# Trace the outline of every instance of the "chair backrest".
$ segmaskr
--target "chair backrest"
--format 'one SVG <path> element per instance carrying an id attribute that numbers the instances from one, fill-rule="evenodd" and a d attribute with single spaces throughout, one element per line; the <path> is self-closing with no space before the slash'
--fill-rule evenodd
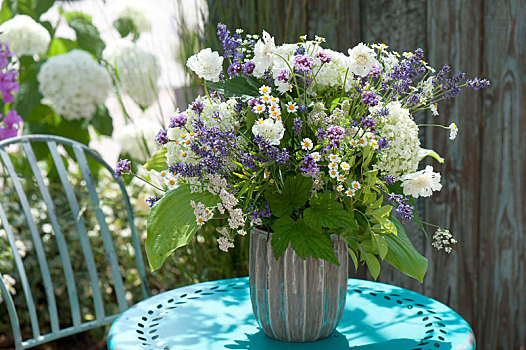
<path id="1" fill-rule="evenodd" d="M 112 233 L 108 226 L 96 182 L 97 176 L 91 169 L 95 163 L 112 172 L 112 168 L 95 152 L 79 142 L 53 135 L 27 135 L 0 141 L 0 184 L 9 183 L 13 189 L 11 199 L 7 198 L 6 190 L 0 186 L 0 221 L 10 246 L 19 280 L 17 284 L 23 291 L 32 331 L 32 339 L 23 339 L 20 329 L 19 317 L 13 299 L 0 277 L 1 294 L 6 304 L 12 328 L 16 349 L 24 349 L 56 339 L 110 323 L 121 312 L 129 308 L 122 276 L 130 271 L 122 271 L 117 258 Z M 33 255 L 37 261 L 47 305 L 47 311 L 39 309 L 34 300 L 35 290 L 31 288 L 31 279 L 26 270 L 25 261 L 17 249 L 17 232 L 13 229 L 7 209 L 11 200 L 23 213 L 25 233 L 31 239 Z M 130 201 L 122 179 L 116 179 L 127 213 L 131 234 L 129 238 L 134 251 L 131 255 L 135 260 L 136 269 L 140 279 L 143 298 L 149 296 L 139 239 L 134 222 Z M 86 194 L 86 201 L 91 207 L 90 211 L 96 218 L 98 246 L 93 246 L 93 232 L 87 229 L 84 214 L 86 208 L 84 203 L 79 203 L 78 195 L 68 173 L 73 166 L 80 171 L 78 176 L 82 181 L 82 189 Z M 74 268 L 83 258 L 84 278 L 90 281 L 92 300 L 88 300 L 92 312 L 91 320 L 86 320 L 82 313 L 84 300 L 79 304 L 78 288 L 88 288 L 75 282 L 79 278 Z M 61 265 L 65 286 L 64 298 L 57 301 L 54 282 L 50 273 L 50 264 Z M 94 248 L 104 252 L 107 275 L 111 288 L 104 287 L 95 259 L 100 264 L 99 258 L 94 257 Z M 41 199 L 39 211 L 46 214 L 48 236 L 43 233 L 44 227 L 35 220 L 34 201 L 35 191 Z M 109 316 L 102 295 L 109 289 L 119 308 Z M 65 228 L 62 214 L 57 216 L 57 196 L 62 202 L 73 219 Z M 53 166 L 53 178 L 48 178 L 42 170 L 42 163 L 36 159 L 46 159 L 48 165 Z M 45 246 L 50 240 L 54 241 L 53 245 L 58 252 L 58 257 L 47 256 Z M 72 256 L 69 247 L 71 239 L 80 245 L 81 256 Z M 23 158 L 28 176 L 19 175 L 21 167 L 14 162 L 16 158 Z M 44 329 L 39 325 L 39 314 L 45 312 L 49 320 Z M 62 312 L 65 297 L 66 293 L 71 312 Z M 71 315 L 66 328 L 62 313 Z M 29 179 L 29 186 L 21 181 Z M 33 193 L 27 194 L 29 188 Z"/>

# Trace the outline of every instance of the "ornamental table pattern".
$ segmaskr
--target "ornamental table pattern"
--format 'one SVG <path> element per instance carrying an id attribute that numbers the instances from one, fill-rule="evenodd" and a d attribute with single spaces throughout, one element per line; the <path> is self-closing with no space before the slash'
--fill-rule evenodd
<path id="1" fill-rule="evenodd" d="M 113 324 L 108 335 L 108 348 L 115 350 L 138 350 L 249 349 L 255 350 L 272 349 L 303 349 L 408 350 L 475 350 L 475 338 L 469 324 L 454 311 L 442 303 L 414 292 L 390 285 L 363 280 L 349 279 L 346 306 L 342 319 L 336 331 L 326 339 L 309 343 L 290 343 L 274 340 L 266 336 L 258 326 L 251 309 L 248 278 L 238 278 L 225 280 L 206 282 L 172 290 L 144 300 L 123 313 Z"/>

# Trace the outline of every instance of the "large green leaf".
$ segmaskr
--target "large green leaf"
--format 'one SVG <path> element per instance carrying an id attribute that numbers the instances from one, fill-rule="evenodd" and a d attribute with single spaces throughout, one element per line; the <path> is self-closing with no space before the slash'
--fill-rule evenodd
<path id="1" fill-rule="evenodd" d="M 402 224 L 393 216 L 390 217 L 397 229 L 398 233 L 397 235 L 392 234 L 384 235 L 385 240 L 389 248 L 389 250 L 385 258 L 387 262 L 405 274 L 422 282 L 426 272 L 428 263 L 428 260 L 419 253 L 414 247 L 408 237 Z"/>
<path id="2" fill-rule="evenodd" d="M 113 120 L 104 104 L 99 104 L 97 107 L 96 112 L 91 120 L 91 123 L 96 130 L 102 135 L 111 136 L 113 131 Z"/>
<path id="3" fill-rule="evenodd" d="M 238 97 L 247 96 L 256 97 L 260 95 L 257 87 L 253 80 L 249 81 L 246 77 L 237 77 L 232 79 L 220 82 L 205 82 L 204 85 L 213 89 L 223 94 L 227 97 Z"/>
<path id="4" fill-rule="evenodd" d="M 128 18 L 119 18 L 113 22 L 113 26 L 119 33 L 122 38 L 126 37 L 130 32 L 133 36 L 133 40 L 134 40 L 138 39 L 139 35 L 140 35 L 132 19 Z"/>
<path id="5" fill-rule="evenodd" d="M 371 275 L 375 280 L 377 279 L 381 269 L 381 266 L 376 256 L 373 254 L 365 252 L 362 252 L 362 257 L 365 261 L 369 271 Z"/>
<path id="6" fill-rule="evenodd" d="M 272 226 L 273 232 L 271 243 L 277 260 L 281 256 L 290 243 L 292 248 L 298 256 L 304 259 L 308 256 L 317 259 L 322 259 L 338 265 L 339 263 L 335 254 L 332 242 L 329 234 L 315 230 L 306 224 L 302 218 L 296 221 L 290 217 L 287 216 L 279 218 Z"/>
<path id="7" fill-rule="evenodd" d="M 12 18 L 12 13 L 7 1 L 3 1 L 2 4 L 0 11 L 0 23 L 2 23 Z"/>
<path id="8" fill-rule="evenodd" d="M 178 248 L 187 244 L 194 236 L 198 228 L 190 201 L 201 202 L 207 206 L 214 206 L 219 202 L 219 198 L 207 192 L 203 193 L 191 193 L 189 185 L 180 185 L 182 186 L 168 192 L 155 204 L 150 213 L 147 222 L 147 237 L 145 247 L 149 263 L 152 271 L 160 268 L 169 255 Z"/>
<path id="9" fill-rule="evenodd" d="M 166 170 L 167 166 L 167 161 L 166 154 L 167 150 L 165 147 L 161 148 L 148 160 L 146 164 L 144 164 L 144 168 L 149 171 L 151 170 L 160 171 Z"/>
<path id="10" fill-rule="evenodd" d="M 66 53 L 78 47 L 75 41 L 69 39 L 61 38 L 54 38 L 51 43 L 48 51 L 48 55 L 47 56 L 49 57 Z"/>
<path id="11" fill-rule="evenodd" d="M 68 20 L 68 24 L 75 32 L 77 36 L 77 40 L 78 46 L 82 49 L 92 53 L 99 61 L 102 57 L 102 52 L 105 48 L 105 44 L 100 37 L 98 29 L 84 16 L 78 15 L 79 16 L 74 16 Z"/>
<path id="12" fill-rule="evenodd" d="M 352 214 L 348 211 L 344 209 L 342 204 L 336 200 L 334 194 L 328 193 L 319 193 L 310 200 L 310 207 L 305 210 L 304 215 L 304 219 L 307 224 L 308 225 L 313 228 L 319 230 L 323 227 L 335 230 L 339 228 L 343 228 L 351 225 L 354 219 Z"/>
<path id="13" fill-rule="evenodd" d="M 311 194 L 312 184 L 313 186 L 312 178 L 303 176 L 302 175 L 298 175 L 294 177 L 289 176 L 285 179 L 283 191 L 283 200 L 285 201 L 297 209 L 305 205 Z"/>

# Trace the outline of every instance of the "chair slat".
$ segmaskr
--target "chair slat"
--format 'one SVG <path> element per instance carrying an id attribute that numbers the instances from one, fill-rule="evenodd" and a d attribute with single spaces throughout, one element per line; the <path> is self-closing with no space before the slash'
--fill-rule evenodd
<path id="1" fill-rule="evenodd" d="M 4 227 L 6 234 L 14 259 L 26 301 L 30 317 L 30 321 L 32 326 L 32 332 L 34 337 L 40 336 L 40 329 L 33 297 L 21 257 L 16 246 L 16 241 L 9 225 L 8 219 L 1 202 L 0 203 L 0 221 L 4 223 Z M 0 280 L 0 283 L 8 311 L 15 341 L 15 344 L 20 343 L 16 340 L 21 340 L 20 326 L 14 303 L 2 282 Z"/>
<path id="2" fill-rule="evenodd" d="M 0 296 L 2 296 L 4 301 L 6 304 L 9 317 L 13 332 L 13 336 L 15 344 L 15 350 L 19 350 L 22 349 L 19 344 L 22 342 L 22 339 L 20 331 L 20 326 L 14 302 L 9 292 L 1 279 L 2 275 L 0 273 Z"/>
<path id="3" fill-rule="evenodd" d="M 59 326 L 56 302 L 53 286 L 41 238 L 31 213 L 29 202 L 12 163 L 8 155 L 4 149 L 0 149 L 0 155 L 9 174 L 14 186 L 21 204 L 29 227 L 37 257 L 44 284 L 45 293 L 48 301 L 48 307 L 52 332 L 59 332 Z"/>
<path id="4" fill-rule="evenodd" d="M 97 220 L 99 224 L 105 250 L 113 280 L 118 305 L 121 312 L 128 308 L 128 304 L 125 298 L 125 293 L 122 279 L 111 235 L 105 219 L 105 216 L 100 207 L 100 201 L 95 188 L 94 180 L 85 155 L 82 148 L 75 144 L 72 147 L 76 158 L 79 165 L 88 189 L 90 198 L 94 208 Z"/>
<path id="5" fill-rule="evenodd" d="M 79 235 L 79 239 L 86 264 L 91 285 L 94 305 L 96 319 L 99 320 L 104 319 L 105 316 L 103 304 L 103 300 L 99 285 L 99 280 L 95 262 L 93 255 L 91 245 L 87 233 L 83 216 L 80 213 L 80 208 L 71 183 L 68 178 L 66 169 L 62 159 L 58 152 L 56 142 L 54 141 L 48 141 L 47 144 L 65 192 L 73 217 L 76 218 L 75 223 Z"/>
<path id="6" fill-rule="evenodd" d="M 27 141 L 23 141 L 22 144 L 32 171 L 38 185 L 41 194 L 46 206 L 48 215 L 54 232 L 65 277 L 71 311 L 73 325 L 77 326 L 81 324 L 80 313 L 77 290 L 75 283 L 74 276 L 65 238 L 63 234 L 49 190 L 44 181 L 34 153 L 30 143 Z"/>

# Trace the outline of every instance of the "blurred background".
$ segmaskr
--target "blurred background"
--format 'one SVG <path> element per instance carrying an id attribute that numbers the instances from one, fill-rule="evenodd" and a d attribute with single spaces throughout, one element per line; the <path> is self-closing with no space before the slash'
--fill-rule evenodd
<path id="1" fill-rule="evenodd" d="M 240 27 L 247 33 L 259 34 L 265 29 L 280 43 L 297 41 L 300 35 L 326 37 L 325 47 L 345 52 L 358 43 L 385 43 L 393 50 L 401 52 L 422 48 L 430 65 L 439 68 L 448 63 L 454 72 L 464 71 L 468 77 L 477 76 L 491 80 L 491 86 L 481 92 L 465 91 L 452 102 L 439 104 L 440 116 L 420 115 L 416 117 L 445 125 L 455 122 L 460 127 L 457 139 L 450 142 L 444 132 L 435 128 L 424 129 L 423 147 L 434 149 L 447 159 L 443 165 L 433 164 L 441 173 L 445 190 L 419 203 L 420 216 L 449 228 L 460 243 L 450 255 L 432 249 L 431 241 L 414 228 L 408 231 L 417 249 L 430 260 L 424 283 L 410 279 L 387 265 L 383 266 L 379 281 L 404 287 L 434 298 L 450 306 L 468 321 L 475 332 L 478 349 L 526 350 L 526 167 L 526 0 L 330 0 L 152 0 L 137 2 L 143 16 L 122 9 L 131 1 L 91 0 L 65 1 L 3 0 L 0 12 L 0 24 L 19 14 L 28 14 L 54 34 L 46 55 L 20 60 L 21 87 L 14 104 L 24 121 L 23 133 L 53 133 L 76 139 L 99 151 L 108 164 L 114 164 L 120 155 L 141 162 L 155 151 L 154 136 L 178 107 L 182 111 L 200 92 L 198 78 L 187 71 L 185 61 L 204 47 L 220 48 L 216 33 L 217 23 L 225 23 L 231 31 Z M 55 110 L 41 102 L 35 73 L 45 61 L 76 48 L 87 51 L 112 73 L 112 90 L 90 122 L 60 118 Z M 219 252 L 214 238 L 215 232 L 201 232 L 190 245 L 177 251 L 159 271 L 147 274 L 153 293 L 196 282 L 248 275 L 248 240 L 240 240 L 230 253 Z M 122 40 L 132 43 L 146 57 L 156 57 L 151 65 L 153 98 L 142 100 L 123 82 L 117 82 L 119 74 L 112 70 L 111 61 L 101 52 Z M 40 349 L 104 349 L 105 328 L 44 345 Z M 102 179 L 98 186 L 107 186 L 108 206 L 106 214 L 117 240 L 127 238 L 123 211 L 111 182 Z M 136 212 L 136 223 L 144 241 L 148 189 L 131 180 L 128 187 Z M 11 331 L 4 305 L 0 303 L 0 348 L 12 347 Z M 116 244 L 123 269 L 132 264 L 127 244 Z M 132 302 L 140 297 L 136 274 L 130 273 L 126 282 L 131 286 L 129 298 Z M 7 273 L 12 266 L 7 255 L 0 255 L 0 272 Z M 366 270 L 353 268 L 349 277 L 371 279 Z M 31 245 L 22 239 L 26 264 L 31 265 Z M 45 295 L 41 291 L 35 298 L 45 305 Z M 36 271 L 31 283 L 39 287 L 39 276 Z M 58 260 L 55 280 L 62 279 Z M 22 293 L 17 293 L 14 300 L 23 304 Z M 29 327 L 28 318 L 20 321 Z M 0 248 L 4 249 L 0 230 Z M 99 269 L 105 268 L 101 259 Z"/>

